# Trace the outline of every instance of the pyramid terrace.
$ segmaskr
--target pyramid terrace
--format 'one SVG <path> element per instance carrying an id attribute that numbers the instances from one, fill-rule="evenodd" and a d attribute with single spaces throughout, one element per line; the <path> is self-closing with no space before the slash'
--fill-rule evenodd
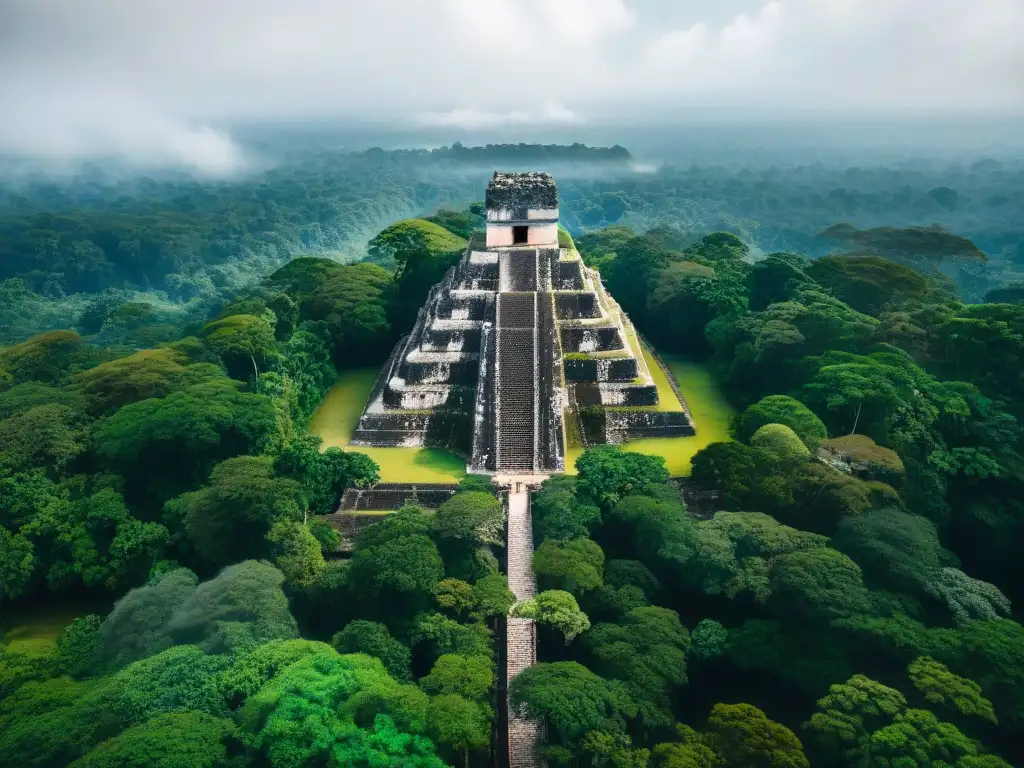
<path id="1" fill-rule="evenodd" d="M 509 474 L 564 472 L 567 425 L 585 444 L 616 443 L 630 439 L 692 435 L 695 429 L 687 411 L 659 410 L 659 394 L 632 323 L 605 289 L 597 272 L 585 266 L 574 248 L 559 247 L 557 187 L 548 173 L 494 173 L 486 192 L 486 233 L 473 238 L 462 258 L 431 290 L 410 334 L 399 341 L 380 373 L 351 444 L 378 447 L 436 445 L 465 454 L 471 472 Z"/>

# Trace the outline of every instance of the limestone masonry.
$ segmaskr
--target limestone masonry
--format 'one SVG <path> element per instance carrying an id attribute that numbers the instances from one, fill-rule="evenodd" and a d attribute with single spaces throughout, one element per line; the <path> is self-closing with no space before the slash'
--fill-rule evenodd
<path id="1" fill-rule="evenodd" d="M 587 443 L 618 442 L 631 438 L 694 434 L 693 426 L 685 412 L 658 412 L 658 393 L 630 321 L 604 288 L 597 272 L 586 267 L 574 249 L 559 247 L 557 189 L 548 173 L 495 173 L 486 191 L 486 237 L 473 237 L 461 261 L 431 290 L 411 333 L 400 341 L 383 368 L 353 438 L 353 445 L 386 446 L 443 445 L 468 455 L 471 471 L 512 473 L 563 472 L 566 442 L 565 419 L 571 419 L 580 426 L 572 432 Z"/>

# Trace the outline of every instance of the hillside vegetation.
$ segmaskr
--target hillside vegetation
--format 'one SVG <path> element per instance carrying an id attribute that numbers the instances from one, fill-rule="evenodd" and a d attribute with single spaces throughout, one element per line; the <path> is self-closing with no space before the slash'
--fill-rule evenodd
<path id="1" fill-rule="evenodd" d="M 229 181 L 200 181 L 175 174 L 132 178 L 90 167 L 62 182 L 35 177 L 0 183 L 0 342 L 13 342 L 34 332 L 72 327 L 88 335 L 107 325 L 112 332 L 141 313 L 162 324 L 208 315 L 220 303 L 297 255 L 317 255 L 348 263 L 367 256 L 367 244 L 383 227 L 409 216 L 424 216 L 464 239 L 472 233 L 474 212 L 450 211 L 480 199 L 493 169 L 551 169 L 559 182 L 562 223 L 574 237 L 610 225 L 623 225 L 641 231 L 666 223 L 696 236 L 722 230 L 738 234 L 759 253 L 793 251 L 816 257 L 838 248 L 911 258 L 921 246 L 935 257 L 923 263 L 949 273 L 965 296 L 978 302 L 991 290 L 1019 292 L 1024 280 L 1024 171 L 1019 162 L 990 159 L 963 165 L 908 161 L 899 166 L 805 164 L 741 168 L 711 163 L 680 168 L 667 164 L 650 173 L 632 171 L 627 150 L 529 145 L 455 146 L 435 149 L 349 152 L 289 149 L 272 167 Z M 132 304 L 131 319 L 117 311 L 124 304 Z M 989 258 L 966 258 L 975 248 Z"/>
<path id="2" fill-rule="evenodd" d="M 689 515 L 663 458 L 607 446 L 590 449 L 576 460 L 577 475 L 547 480 L 533 503 L 537 605 L 559 604 L 547 614 L 538 608 L 540 662 L 512 681 L 510 699 L 546 725 L 546 759 L 556 765 L 742 766 L 1007 765 L 1020 763 L 1024 630 L 1014 618 L 1022 596 L 1020 564 L 1024 400 L 1018 382 L 1024 315 L 1016 304 L 968 304 L 933 269 L 855 253 L 814 261 L 787 251 L 751 261 L 746 243 L 725 232 L 696 238 L 666 227 L 640 234 L 618 227 L 581 236 L 579 248 L 644 332 L 662 347 L 706 360 L 739 408 L 731 440 L 712 441 L 692 457 L 691 481 L 718 494 L 719 511 L 707 520 Z"/>

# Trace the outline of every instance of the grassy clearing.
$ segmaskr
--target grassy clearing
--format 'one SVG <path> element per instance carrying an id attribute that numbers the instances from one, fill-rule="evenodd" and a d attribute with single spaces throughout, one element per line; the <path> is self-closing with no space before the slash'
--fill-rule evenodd
<path id="1" fill-rule="evenodd" d="M 583 442 L 582 433 L 582 428 L 579 416 L 575 411 L 567 410 L 564 413 L 564 429 L 566 450 L 570 450 L 581 447 Z"/>
<path id="2" fill-rule="evenodd" d="M 662 456 L 672 476 L 689 475 L 692 457 L 699 451 L 711 443 L 729 440 L 729 423 L 735 411 L 728 402 L 707 366 L 676 356 L 664 355 L 663 358 L 673 374 L 688 405 L 696 425 L 697 432 L 696 436 L 638 440 L 623 444 L 622 449 Z M 663 373 L 654 360 L 648 357 L 648 365 L 657 383 L 661 402 L 675 402 L 681 408 Z M 566 464 L 567 472 L 575 475 L 575 461 L 583 453 L 581 448 L 567 449 Z M 667 390 L 668 396 L 663 393 L 662 387 Z"/>
<path id="3" fill-rule="evenodd" d="M 310 421 L 309 431 L 323 439 L 323 447 L 347 448 L 378 373 L 375 368 L 361 368 L 344 372 L 320 404 Z M 381 467 L 381 481 L 387 482 L 451 483 L 460 481 L 465 475 L 465 460 L 445 450 L 430 448 L 372 448 L 360 446 L 352 448 L 371 457 Z"/>
<path id="4" fill-rule="evenodd" d="M 643 356 L 658 391 L 658 399 L 657 411 L 672 412 L 678 412 L 683 410 L 683 406 L 679 401 L 658 361 L 651 355 L 647 348 L 643 346 Z M 679 381 L 680 390 L 686 396 L 686 391 Z"/>
<path id="5" fill-rule="evenodd" d="M 66 626 L 74 619 L 92 613 L 103 615 L 109 612 L 112 606 L 109 602 L 104 601 L 93 604 L 71 603 L 56 603 L 33 606 L 20 607 L 15 611 L 6 612 L 0 620 L 0 645 L 7 645 L 11 648 L 26 650 L 33 649 L 41 651 L 54 645 Z"/>

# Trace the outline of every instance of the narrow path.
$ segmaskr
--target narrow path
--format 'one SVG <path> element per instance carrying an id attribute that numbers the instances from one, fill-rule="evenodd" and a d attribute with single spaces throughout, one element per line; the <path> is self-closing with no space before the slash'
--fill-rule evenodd
<path id="1" fill-rule="evenodd" d="M 507 565 L 509 586 L 517 600 L 531 599 L 537 594 L 532 567 L 533 545 L 529 494 L 526 482 L 540 482 L 543 478 L 513 476 L 509 480 L 508 512 Z M 520 717 L 506 701 L 508 711 L 509 768 L 539 768 L 542 764 L 536 753 L 541 734 L 541 722 Z M 507 657 L 506 676 L 510 683 L 521 670 L 536 663 L 536 630 L 534 620 L 510 617 L 507 621 Z"/>

